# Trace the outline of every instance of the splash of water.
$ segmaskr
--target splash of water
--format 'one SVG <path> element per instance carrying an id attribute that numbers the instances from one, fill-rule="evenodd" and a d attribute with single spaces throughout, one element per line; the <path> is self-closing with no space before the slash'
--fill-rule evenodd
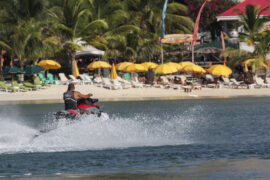
<path id="1" fill-rule="evenodd" d="M 7 121 L 0 121 L 0 154 L 5 153 L 41 152 L 75 151 L 91 150 L 95 150 L 113 148 L 122 148 L 148 146 L 178 145 L 183 144 L 189 144 L 193 142 L 189 139 L 189 134 L 192 130 L 191 124 L 194 118 L 190 114 L 190 112 L 186 114 L 168 116 L 168 119 L 162 119 L 159 117 L 154 117 L 141 114 L 138 114 L 133 117 L 126 118 L 115 116 L 109 118 L 105 116 L 100 118 L 94 117 L 89 118 L 84 118 L 80 121 L 73 123 L 68 122 L 64 120 L 57 122 L 57 125 L 52 124 L 47 125 L 56 128 L 48 132 L 40 134 L 38 130 L 24 125 L 17 122 Z"/>

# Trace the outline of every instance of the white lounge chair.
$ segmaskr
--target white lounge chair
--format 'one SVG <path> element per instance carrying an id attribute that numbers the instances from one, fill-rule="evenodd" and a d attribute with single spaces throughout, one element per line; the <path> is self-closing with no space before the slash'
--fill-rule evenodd
<path id="1" fill-rule="evenodd" d="M 243 81 L 237 81 L 236 79 L 232 78 L 230 80 L 232 83 L 232 87 L 237 89 L 240 88 L 248 88 L 248 86 L 246 84 L 245 85 Z"/>
<path id="2" fill-rule="evenodd" d="M 269 84 L 270 84 L 270 77 L 266 77 L 266 83 Z"/>
<path id="3" fill-rule="evenodd" d="M 73 75 L 69 75 L 70 78 L 72 83 L 77 84 L 82 84 L 82 81 L 78 79 L 74 76 Z"/>
<path id="4" fill-rule="evenodd" d="M 64 85 L 69 83 L 70 82 L 67 78 L 64 73 L 60 73 L 58 74 L 60 79 L 59 84 L 64 84 Z"/>
<path id="5" fill-rule="evenodd" d="M 102 84 L 102 78 L 100 77 L 94 77 L 96 78 L 92 81 L 97 84 Z"/>
<path id="6" fill-rule="evenodd" d="M 270 84 L 267 84 L 263 82 L 265 81 L 261 78 L 257 77 L 255 79 L 256 84 L 262 87 L 269 88 L 270 86 Z"/>
<path id="7" fill-rule="evenodd" d="M 207 83 L 206 87 L 211 88 L 218 88 L 219 87 L 218 84 L 214 83 L 215 82 L 214 77 L 210 74 L 206 74 L 205 77 L 207 81 Z"/>
<path id="8" fill-rule="evenodd" d="M 186 78 L 187 80 L 186 76 L 182 75 L 179 76 L 179 77 L 181 81 L 181 84 L 185 84 Z"/>
<path id="9" fill-rule="evenodd" d="M 229 78 L 225 77 L 222 76 L 222 79 L 224 82 L 222 85 L 229 87 L 232 87 L 230 86 L 234 83 L 232 82 L 231 82 Z"/>
<path id="10" fill-rule="evenodd" d="M 153 87 L 158 88 L 163 88 L 165 87 L 161 84 L 157 84 L 157 82 L 154 82 Z"/>
<path id="11" fill-rule="evenodd" d="M 131 85 L 135 88 L 143 88 L 143 84 L 141 83 L 139 83 L 135 81 L 131 80 Z"/>
<path id="12" fill-rule="evenodd" d="M 164 88 L 169 88 L 173 85 L 168 81 L 167 77 L 163 76 L 161 78 Z"/>
<path id="13" fill-rule="evenodd" d="M 92 80 L 91 79 L 88 75 L 89 74 L 82 74 L 84 75 L 80 75 L 81 80 L 82 78 L 82 83 L 85 84 L 93 84 Z"/>
<path id="14" fill-rule="evenodd" d="M 113 80 L 113 81 L 117 83 L 117 82 L 120 83 L 121 83 L 123 89 L 127 89 L 132 87 L 131 82 L 130 82 L 125 79 L 123 79 L 119 77 L 117 79 Z"/>
<path id="15" fill-rule="evenodd" d="M 113 84 L 109 78 L 104 78 L 102 79 L 103 83 L 102 81 L 102 87 L 107 88 L 111 90 L 123 89 L 122 88 L 122 86 L 118 84 Z"/>

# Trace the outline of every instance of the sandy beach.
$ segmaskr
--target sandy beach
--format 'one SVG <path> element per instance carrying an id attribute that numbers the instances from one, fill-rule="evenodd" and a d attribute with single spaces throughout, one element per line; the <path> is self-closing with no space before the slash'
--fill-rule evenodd
<path id="1" fill-rule="evenodd" d="M 86 94 L 88 93 L 92 93 L 94 98 L 97 98 L 101 101 L 110 101 L 147 100 L 171 100 L 175 99 L 196 98 L 215 98 L 230 97 L 253 96 L 270 96 L 270 88 L 250 89 L 241 89 L 221 88 L 217 89 L 213 88 L 202 88 L 202 90 L 193 90 L 191 93 L 187 93 L 182 90 L 167 89 L 155 88 L 135 88 L 116 90 L 110 90 L 92 85 L 76 85 L 76 90 Z M 66 91 L 67 87 L 66 85 L 54 85 L 52 86 L 38 91 L 22 92 L 10 93 L 0 92 L 0 101 L 14 101 L 12 102 L 21 101 L 49 101 L 62 102 L 62 94 Z"/>

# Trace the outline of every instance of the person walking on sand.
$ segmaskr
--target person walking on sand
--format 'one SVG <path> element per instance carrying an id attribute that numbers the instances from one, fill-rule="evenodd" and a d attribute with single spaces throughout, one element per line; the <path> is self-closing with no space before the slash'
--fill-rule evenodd
<path id="1" fill-rule="evenodd" d="M 87 99 L 91 97 L 93 95 L 90 93 L 86 95 L 84 95 L 77 91 L 75 91 L 75 85 L 72 83 L 71 82 L 68 86 L 68 87 L 67 91 L 63 94 L 63 98 L 65 102 L 65 110 L 74 110 L 78 111 L 77 104 L 77 102 L 78 98 Z M 86 110 L 85 112 L 79 112 L 81 113 L 85 113 L 90 114 L 90 112 Z"/>

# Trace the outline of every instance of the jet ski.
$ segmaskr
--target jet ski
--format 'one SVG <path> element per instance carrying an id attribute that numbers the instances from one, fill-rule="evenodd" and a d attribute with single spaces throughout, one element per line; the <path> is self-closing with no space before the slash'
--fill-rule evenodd
<path id="1" fill-rule="evenodd" d="M 56 112 L 54 115 L 57 120 L 62 119 L 74 120 L 78 119 L 83 115 L 94 115 L 98 117 L 99 117 L 102 115 L 103 111 L 101 111 L 99 106 L 96 104 L 98 101 L 98 99 L 91 99 L 93 98 L 83 99 L 79 98 L 77 101 L 77 110 L 64 110 Z"/>
<path id="2" fill-rule="evenodd" d="M 103 113 L 103 111 L 101 111 L 99 106 L 96 104 L 98 101 L 98 99 L 93 99 L 89 98 L 87 99 L 83 99 L 79 98 L 77 101 L 77 110 L 64 110 L 54 113 L 55 118 L 57 121 L 55 122 L 59 122 L 61 120 L 67 120 L 68 124 L 67 122 L 68 125 L 77 122 L 76 120 L 81 120 L 82 115 L 83 116 L 85 117 L 92 115 L 92 116 L 101 117 Z M 36 138 L 45 133 L 47 133 L 57 128 L 57 125 L 56 127 L 48 128 L 47 128 L 40 130 L 38 134 L 34 135 L 33 139 Z"/>

